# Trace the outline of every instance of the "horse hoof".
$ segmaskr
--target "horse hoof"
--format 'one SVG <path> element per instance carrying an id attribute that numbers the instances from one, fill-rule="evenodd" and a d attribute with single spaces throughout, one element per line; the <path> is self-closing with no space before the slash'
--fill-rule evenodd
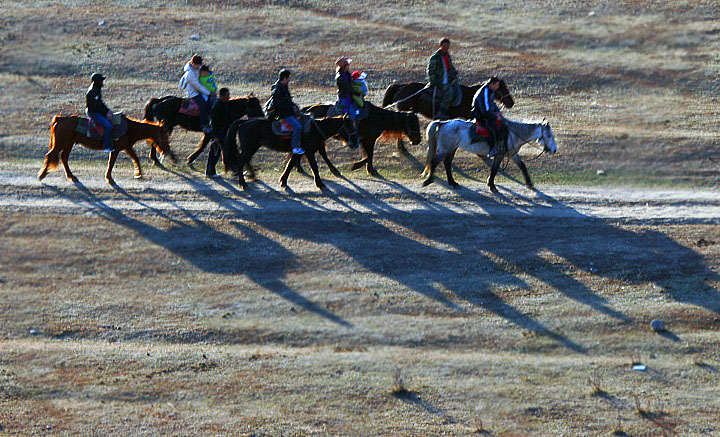
<path id="1" fill-rule="evenodd" d="M 457 190 L 461 188 L 461 186 L 460 185 L 456 183 L 452 183 L 451 185 L 450 183 L 450 187 L 455 190 Z"/>
<path id="2" fill-rule="evenodd" d="M 422 185 L 424 187 L 429 185 L 434 182 L 433 178 L 429 178 L 425 180 Z"/>
<path id="3" fill-rule="evenodd" d="M 74 175 L 69 175 L 71 176 L 67 176 L 67 179 L 72 182 L 74 183 L 78 182 L 77 176 L 76 178 Z"/>
<path id="4" fill-rule="evenodd" d="M 141 174 L 135 174 L 134 177 L 136 179 L 142 179 L 143 177 L 143 175 Z"/>
<path id="5" fill-rule="evenodd" d="M 526 187 L 529 189 L 535 189 L 534 184 L 526 184 Z"/>
<path id="6" fill-rule="evenodd" d="M 496 189 L 495 185 L 490 185 L 492 186 L 489 186 L 491 192 L 497 194 L 499 192 L 497 188 Z"/>
<path id="7" fill-rule="evenodd" d="M 316 186 L 320 191 L 324 191 L 326 188 L 326 186 L 324 184 L 320 183 L 321 184 L 316 184 Z"/>
<path id="8" fill-rule="evenodd" d="M 107 181 L 109 185 L 114 186 L 116 185 L 116 182 L 111 178 L 106 178 L 106 182 Z M 74 182 L 78 180 L 76 179 L 74 179 Z"/>
<path id="9" fill-rule="evenodd" d="M 186 161 L 187 165 L 190 166 L 196 160 L 196 156 L 192 156 L 192 155 L 188 157 Z"/>
<path id="10" fill-rule="evenodd" d="M 353 164 L 352 163 L 351 170 L 354 171 L 360 169 L 364 164 L 364 162 L 357 162 Z"/>
<path id="11" fill-rule="evenodd" d="M 249 186 L 245 183 L 239 183 L 239 189 L 242 191 L 246 191 L 248 187 Z"/>
<path id="12" fill-rule="evenodd" d="M 373 177 L 380 177 L 379 173 L 374 169 L 368 169 L 367 171 L 368 175 L 372 176 Z"/>

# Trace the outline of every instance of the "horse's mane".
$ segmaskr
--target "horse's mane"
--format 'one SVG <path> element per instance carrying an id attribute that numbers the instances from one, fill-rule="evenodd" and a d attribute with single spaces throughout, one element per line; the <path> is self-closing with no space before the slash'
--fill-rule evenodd
<path id="1" fill-rule="evenodd" d="M 229 100 L 243 100 L 258 99 L 258 97 L 254 95 L 251 93 L 252 94 L 240 95 L 232 98 Z"/>
<path id="2" fill-rule="evenodd" d="M 151 125 L 159 127 L 163 125 L 159 122 L 144 120 L 142 120 L 136 119 L 124 114 L 124 115 L 129 122 L 133 122 L 146 125 Z"/>

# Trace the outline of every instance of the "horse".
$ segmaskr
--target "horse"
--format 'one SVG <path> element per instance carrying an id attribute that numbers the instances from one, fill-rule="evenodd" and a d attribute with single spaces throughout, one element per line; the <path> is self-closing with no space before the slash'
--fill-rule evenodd
<path id="1" fill-rule="evenodd" d="M 77 183 L 78 179 L 72 173 L 68 165 L 68 160 L 72 147 L 77 143 L 94 150 L 103 150 L 102 140 L 91 138 L 83 134 L 76 132 L 77 125 L 82 117 L 78 115 L 63 116 L 55 114 L 51 123 L 51 134 L 48 152 L 45 156 L 44 164 L 38 174 L 38 179 L 41 180 L 46 177 L 47 173 L 57 169 L 59 159 L 61 160 L 67 179 Z M 116 149 L 110 153 L 105 179 L 111 185 L 115 185 L 111 173 L 119 152 L 123 150 L 129 155 L 135 166 L 135 178 L 142 178 L 142 172 L 139 160 L 133 148 L 136 142 L 144 139 L 156 150 L 163 155 L 168 155 L 174 163 L 178 161 L 169 147 L 169 135 L 163 124 L 154 122 L 140 121 L 124 116 L 127 121 L 127 132 L 117 140 L 113 141 Z"/>
<path id="2" fill-rule="evenodd" d="M 420 97 L 427 92 L 432 97 L 432 89 L 427 87 L 425 83 L 419 82 L 406 82 L 404 83 L 394 83 L 388 86 L 384 94 L 382 105 L 383 109 L 394 104 L 401 111 L 410 111 L 421 114 L 430 120 L 434 120 L 437 106 L 433 105 L 432 98 L 428 99 Z M 459 105 L 447 108 L 447 114 L 450 119 L 457 118 L 472 119 L 471 110 L 475 93 L 482 87 L 483 83 L 479 83 L 471 86 L 461 85 L 462 99 Z M 501 79 L 498 89 L 495 93 L 495 99 L 505 107 L 511 109 L 514 105 L 514 100 L 504 80 Z M 397 146 L 399 151 L 405 154 L 406 150 L 400 137 L 398 138 Z"/>
<path id="3" fill-rule="evenodd" d="M 151 98 L 146 104 L 144 110 L 144 119 L 150 121 L 163 121 L 167 127 L 170 136 L 174 127 L 178 125 L 190 131 L 197 132 L 202 132 L 199 117 L 186 115 L 179 112 L 183 97 L 166 96 L 161 98 Z M 232 119 L 238 119 L 246 115 L 250 118 L 257 117 L 264 117 L 264 113 L 257 97 L 251 95 L 240 96 L 230 99 L 228 103 Z M 187 165 L 192 164 L 210 141 L 212 137 L 205 132 L 196 150 L 187 157 Z M 150 158 L 154 164 L 159 165 L 160 163 L 153 149 L 151 147 Z"/>
<path id="4" fill-rule="evenodd" d="M 290 139 L 277 136 L 272 130 L 273 120 L 264 118 L 256 118 L 247 120 L 235 120 L 230 126 L 226 139 L 226 154 L 225 165 L 226 171 L 232 171 L 238 175 L 239 186 L 243 191 L 248 187 L 244 178 L 242 170 L 261 146 L 265 146 L 273 150 L 287 153 L 292 151 Z M 335 135 L 340 131 L 344 131 L 349 138 L 355 136 L 353 123 L 348 115 L 310 120 L 309 131 L 302 134 L 301 143 L 313 174 L 315 186 L 320 190 L 324 189 L 324 185 L 320 178 L 317 163 L 314 155 L 324 144 L 327 139 Z M 287 189 L 287 179 L 292 168 L 299 162 L 302 155 L 293 154 L 279 180 L 281 188 Z M 242 152 L 238 152 L 236 136 L 239 140 Z"/>
<path id="5" fill-rule="evenodd" d="M 369 108 L 369 116 L 358 121 L 358 132 L 364 155 L 362 159 L 352 164 L 352 170 L 356 170 L 365 165 L 368 174 L 374 176 L 378 175 L 372 163 L 376 141 L 381 135 L 397 138 L 400 142 L 405 134 L 414 146 L 421 142 L 421 134 L 419 122 L 417 115 L 411 112 L 402 112 L 389 110 L 378 107 L 369 102 L 364 102 Z M 302 112 L 309 113 L 316 117 L 321 117 L 327 114 L 329 108 L 335 105 L 327 104 L 316 104 L 302 109 Z M 327 157 L 324 146 L 319 151 L 327 163 Z M 345 142 L 348 138 L 342 138 Z"/>
<path id="6" fill-rule="evenodd" d="M 486 141 L 472 142 L 470 136 L 470 130 L 475 123 L 459 119 L 444 121 L 432 121 L 427 128 L 428 142 L 428 150 L 425 169 L 422 175 L 428 175 L 422 186 L 430 185 L 434 179 L 434 168 L 443 160 L 447 175 L 448 184 L 455 189 L 459 188 L 459 184 L 453 179 L 451 167 L 453 158 L 457 149 L 461 148 L 479 156 L 487 156 L 490 149 Z M 531 180 L 525 164 L 517 153 L 523 145 L 537 139 L 543 146 L 543 152 L 555 153 L 557 149 L 553 132 L 548 122 L 544 120 L 539 123 L 526 123 L 503 119 L 503 123 L 507 127 L 508 133 L 506 152 L 495 156 L 487 183 L 493 193 L 497 192 L 494 180 L 501 162 L 505 156 L 511 157 L 521 170 L 528 188 L 534 188 Z"/>

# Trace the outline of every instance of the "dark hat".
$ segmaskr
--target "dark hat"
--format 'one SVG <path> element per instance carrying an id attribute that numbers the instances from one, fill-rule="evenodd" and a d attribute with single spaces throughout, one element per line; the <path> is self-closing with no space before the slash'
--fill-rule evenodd
<path id="1" fill-rule="evenodd" d="M 91 75 L 91 80 L 92 82 L 96 82 L 105 80 L 105 76 L 97 72 L 96 72 Z"/>

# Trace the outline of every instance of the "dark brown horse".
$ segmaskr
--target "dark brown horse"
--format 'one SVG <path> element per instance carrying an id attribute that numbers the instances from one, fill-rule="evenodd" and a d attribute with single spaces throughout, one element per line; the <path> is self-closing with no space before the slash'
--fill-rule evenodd
<path id="1" fill-rule="evenodd" d="M 388 86 L 383 97 L 383 108 L 393 105 L 397 106 L 397 110 L 419 113 L 431 120 L 435 119 L 434 112 L 437 113 L 437 104 L 433 109 L 432 98 L 432 88 L 426 88 L 426 83 L 416 82 L 407 82 L 403 83 L 394 83 Z M 470 86 L 461 85 L 462 97 L 461 102 L 458 106 L 447 108 L 447 114 L 450 119 L 457 118 L 468 119 L 472 118 L 471 112 L 473 96 L 484 85 L 481 83 Z M 507 108 L 513 108 L 514 100 L 504 80 L 501 79 L 499 88 L 495 93 L 495 99 Z M 406 152 L 402 142 L 402 138 L 398 138 L 398 150 Z"/>
<path id="2" fill-rule="evenodd" d="M 195 132 L 202 132 L 199 116 L 190 116 L 179 112 L 183 98 L 172 96 L 167 96 L 162 98 L 152 98 L 146 103 L 144 111 L 144 119 L 150 121 L 159 121 L 164 123 L 170 136 L 175 126 L 180 126 L 187 130 Z M 250 118 L 255 117 L 264 117 L 264 113 L 257 97 L 250 94 L 229 99 L 228 106 L 233 120 L 238 119 L 246 115 Z M 188 156 L 187 163 L 191 165 L 211 140 L 210 134 L 204 134 L 196 150 Z M 156 165 L 160 164 L 154 151 L 151 147 L 150 158 Z"/>
<path id="3" fill-rule="evenodd" d="M 44 163 L 38 175 L 38 179 L 42 180 L 49 172 L 57 169 L 58 161 L 61 160 L 67 178 L 76 183 L 77 179 L 71 172 L 68 165 L 68 159 L 74 144 L 81 144 L 90 149 L 97 150 L 103 150 L 102 140 L 90 138 L 83 134 L 76 132 L 77 124 L 82 117 L 76 115 L 66 116 L 54 115 L 51 124 L 51 136 L 49 144 L 49 150 L 45 157 Z M 159 153 L 169 156 L 174 163 L 176 159 L 169 147 L 169 139 L 167 131 L 162 124 L 158 123 L 134 120 L 125 116 L 128 125 L 126 134 L 114 141 L 115 150 L 110 153 L 105 178 L 109 184 L 114 185 L 111 173 L 119 152 L 123 150 L 129 155 L 135 166 L 135 178 L 142 178 L 142 173 L 139 160 L 132 146 L 138 141 L 147 140 Z"/>
<path id="4" fill-rule="evenodd" d="M 261 146 L 265 146 L 273 150 L 287 153 L 291 152 L 292 147 L 289 138 L 283 138 L 274 134 L 271 128 L 272 120 L 266 119 L 235 120 L 228 131 L 226 142 L 226 156 L 225 165 L 226 171 L 231 171 L 238 174 L 240 188 L 244 190 L 247 186 L 242 170 Z M 339 116 L 312 120 L 308 132 L 302 134 L 301 143 L 313 174 L 316 187 L 323 189 L 324 185 L 320 178 L 315 154 L 320 148 L 324 148 L 324 141 L 342 131 L 349 137 L 354 134 L 354 127 L 351 119 L 346 116 Z M 279 180 L 281 188 L 287 188 L 287 179 L 292 168 L 299 162 L 302 155 L 293 154 Z M 239 152 L 236 138 L 239 138 L 241 152 Z"/>
<path id="5" fill-rule="evenodd" d="M 364 158 L 352 164 L 352 170 L 356 170 L 365 165 L 369 175 L 377 176 L 378 174 L 373 165 L 374 150 L 377 139 L 382 135 L 392 138 L 396 138 L 400 141 L 404 135 L 408 137 L 413 145 L 419 144 L 422 139 L 417 115 L 411 112 L 399 112 L 377 107 L 369 102 L 364 103 L 370 107 L 368 117 L 358 121 L 358 132 L 360 136 Z M 302 109 L 302 112 L 310 113 L 315 117 L 321 117 L 325 115 L 331 105 L 325 104 L 318 104 Z M 327 162 L 324 145 L 319 152 Z M 339 135 L 344 141 L 348 140 L 341 131 Z"/>

